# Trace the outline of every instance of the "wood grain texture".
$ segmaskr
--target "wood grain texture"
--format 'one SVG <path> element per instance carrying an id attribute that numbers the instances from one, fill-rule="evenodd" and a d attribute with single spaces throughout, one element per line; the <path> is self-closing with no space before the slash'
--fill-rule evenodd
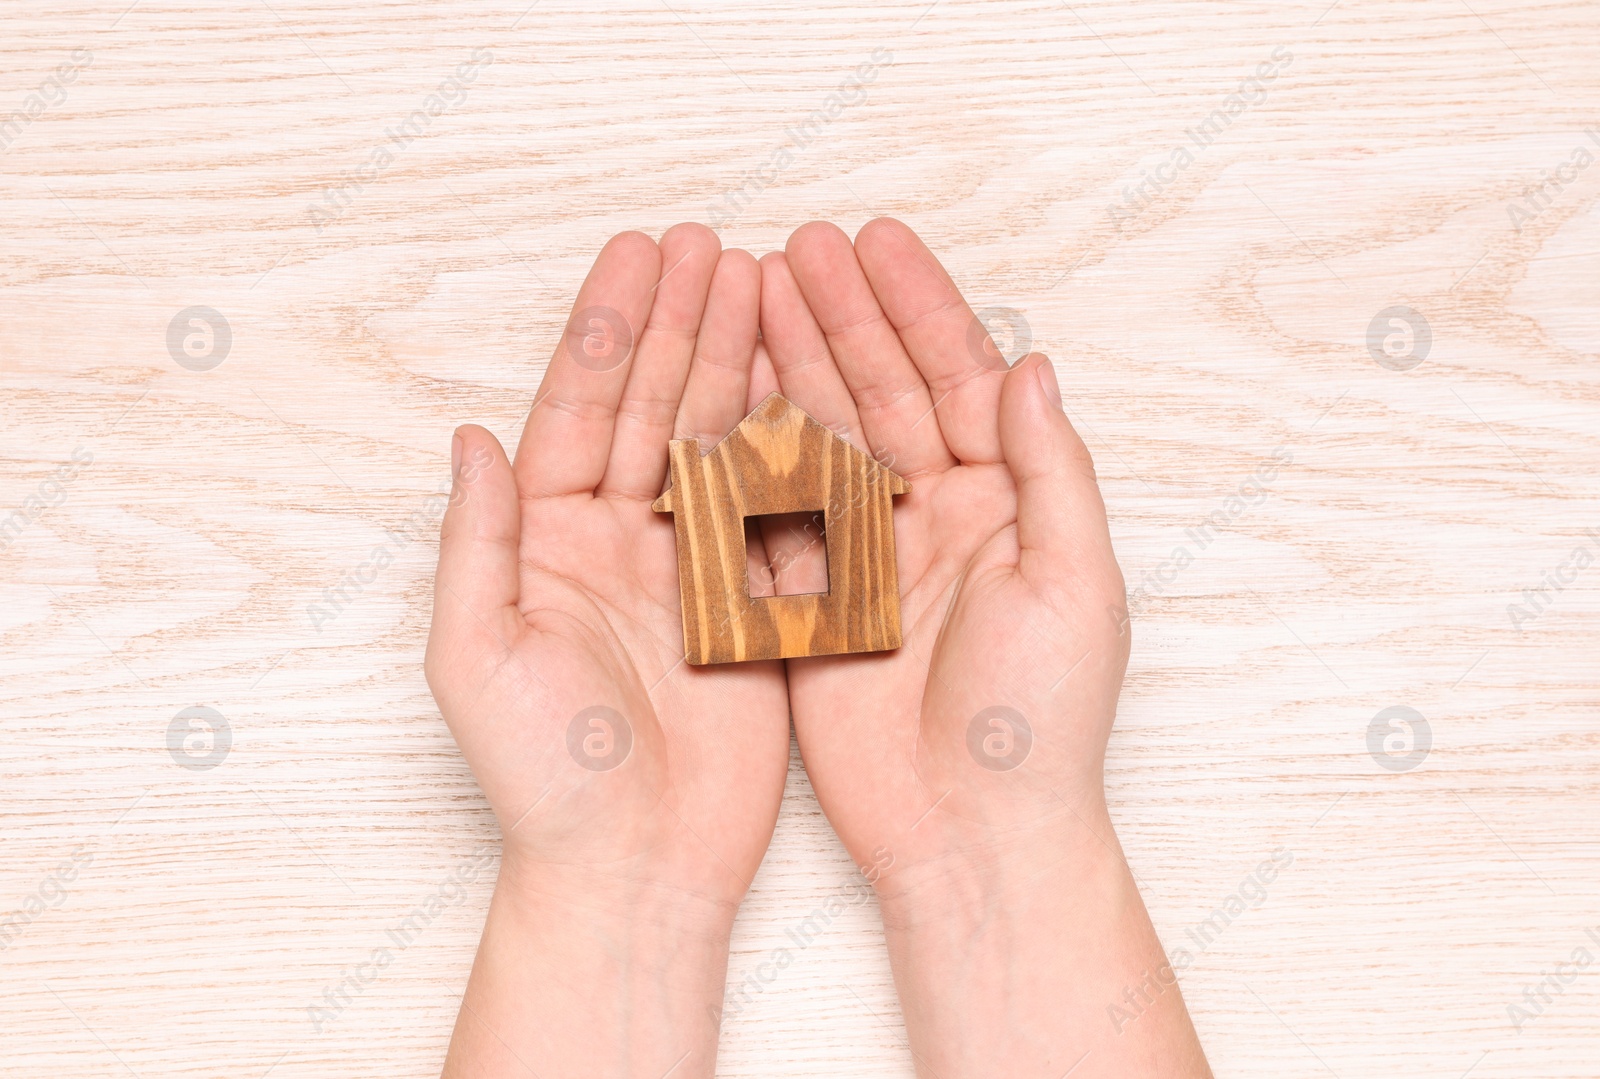
<path id="1" fill-rule="evenodd" d="M 1506 1011 L 1600 922 L 1600 569 L 1576 565 L 1600 519 L 1600 165 L 1570 165 L 1600 119 L 1600 9 L 1590 0 L 777 2 L 492 0 L 372 5 L 345 0 L 70 0 L 0 5 L 0 117 L 31 112 L 0 155 L 0 521 L 24 513 L 0 552 L 0 914 L 37 908 L 0 954 L 0 1071 L 25 1077 L 432 1075 L 442 1057 L 492 885 L 492 865 L 320 1028 L 308 1019 L 398 924 L 499 843 L 498 830 L 435 709 L 420 672 L 452 426 L 480 421 L 511 446 L 592 256 L 615 231 L 708 219 L 727 245 L 774 251 L 801 221 L 899 215 L 919 231 L 988 321 L 1053 356 L 1070 415 L 1094 454 L 1130 596 L 1134 650 L 1107 767 L 1118 830 L 1164 941 L 1176 948 L 1279 846 L 1295 859 L 1184 971 L 1184 991 L 1219 1076 L 1593 1079 L 1600 1056 L 1600 974 L 1591 966 L 1518 1031 Z M 852 903 L 724 1028 L 719 1069 L 727 1077 L 912 1075 L 875 909 Z M 754 979 L 790 929 L 851 885 L 852 871 L 795 762 L 774 844 L 739 917 L 730 980 Z M 1417 767 L 1392 772 L 1368 748 L 1373 718 L 1399 704 L 1426 717 L 1430 749 Z M 1428 355 L 1408 371 L 1376 363 L 1368 330 L 1394 305 L 1426 318 Z M 418 136 L 391 135 L 466 63 L 475 74 Z M 223 715 L 232 741 L 214 768 L 215 738 L 168 728 L 197 704 Z M 217 332 L 176 316 L 194 306 L 220 313 L 232 339 L 216 367 Z M 1228 123 L 1203 149 L 1189 136 L 1220 110 Z M 1267 63 L 1264 95 L 1240 85 Z"/>
<path id="2" fill-rule="evenodd" d="M 705 452 L 698 439 L 673 440 L 669 447 L 670 488 L 652 505 L 656 511 L 674 513 L 686 658 L 694 665 L 892 650 L 902 645 L 892 509 L 894 496 L 910 491 L 910 484 L 775 392 L 767 397 L 716 446 Z M 828 558 L 827 592 L 752 597 L 745 538 L 747 517 L 812 512 L 823 521 L 820 537 L 807 531 L 808 542 L 821 538 Z"/>

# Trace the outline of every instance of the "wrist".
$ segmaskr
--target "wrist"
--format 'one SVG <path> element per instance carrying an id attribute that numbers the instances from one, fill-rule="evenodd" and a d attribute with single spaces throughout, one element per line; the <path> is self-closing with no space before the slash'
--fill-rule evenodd
<path id="1" fill-rule="evenodd" d="M 505 856 L 444 1075 L 525 1074 L 533 1061 L 541 1074 L 581 1074 L 599 1076 L 673 1075 L 675 1079 L 708 1079 L 713 1074 L 732 920 L 728 905 L 626 873 L 528 863 L 509 851 Z"/>
<path id="2" fill-rule="evenodd" d="M 1167 962 L 1100 799 L 1086 799 L 1024 829 L 993 833 L 991 843 L 966 842 L 952 854 L 907 866 L 898 881 L 886 878 L 881 906 L 894 974 L 919 1072 L 954 1079 L 1000 1074 L 1126 1077 L 1153 1074 L 1151 1061 L 1167 1061 L 1159 1075 L 1209 1076 L 1185 1010 L 1173 967 Z"/>
<path id="3" fill-rule="evenodd" d="M 1102 790 L 1069 797 L 1051 794 L 1048 809 L 1019 824 L 979 823 L 954 814 L 930 815 L 919 827 L 917 844 L 875 882 L 888 931 L 931 922 L 973 920 L 994 909 L 1052 894 L 1059 896 L 1062 886 L 1076 892 L 1075 882 L 1093 881 L 1127 871 Z"/>
<path id="4" fill-rule="evenodd" d="M 642 958 L 654 952 L 676 957 L 679 962 L 691 961 L 703 954 L 708 962 L 724 962 L 738 902 L 673 882 L 669 874 L 646 871 L 646 867 L 620 864 L 601 868 L 538 862 L 508 848 L 503 858 L 494 900 L 516 924 L 532 927 L 542 936 L 552 927 L 560 927 L 564 936 L 604 937 Z"/>

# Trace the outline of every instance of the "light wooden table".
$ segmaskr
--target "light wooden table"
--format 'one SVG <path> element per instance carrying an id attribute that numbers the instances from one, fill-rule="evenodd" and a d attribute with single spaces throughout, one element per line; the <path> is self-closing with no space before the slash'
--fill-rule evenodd
<path id="1" fill-rule="evenodd" d="M 498 830 L 429 698 L 420 669 L 450 428 L 478 420 L 511 443 L 577 283 L 604 237 L 698 217 L 759 254 L 804 220 L 902 216 L 936 249 L 972 299 L 1054 356 L 1072 415 L 1096 454 L 1134 607 L 1136 645 L 1108 770 L 1118 826 L 1165 942 L 1196 951 L 1183 987 L 1219 1076 L 1594 1077 L 1600 1070 L 1600 600 L 1600 370 L 1600 163 L 1600 71 L 1600 11 L 1591 0 L 1208 2 L 677 3 L 495 0 L 375 5 L 336 0 L 16 1 L 0 10 L 0 141 L 0 478 L 1 908 L 12 913 L 0 962 L 0 1073 L 19 1076 L 394 1076 L 437 1070 L 492 885 Z M 853 903 L 724 1030 L 722 1075 L 911 1075 L 874 907 Z M 776 839 L 741 915 L 729 980 L 743 981 L 851 872 L 795 761 Z M 1294 861 L 1201 950 L 1198 927 L 1279 847 Z M 203 737 L 168 745 L 181 710 L 219 712 L 231 740 L 207 769 Z M 393 558 L 329 621 L 307 613 L 382 544 Z M 386 945 L 396 960 L 335 1010 L 323 995 Z M 1543 975 L 1569 979 L 1528 1019 L 1508 1012 Z M 431 899 L 435 916 L 402 948 L 387 933 Z M 1413 730 L 1368 731 L 1389 707 L 1415 709 Z M 461 64 L 473 81 L 426 109 Z M 861 64 L 872 78 L 829 102 Z"/>

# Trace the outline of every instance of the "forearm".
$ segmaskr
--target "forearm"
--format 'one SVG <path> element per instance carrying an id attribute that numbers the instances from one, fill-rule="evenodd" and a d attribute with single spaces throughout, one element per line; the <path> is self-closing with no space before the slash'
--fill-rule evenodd
<path id="1" fill-rule="evenodd" d="M 648 887 L 590 886 L 589 892 L 511 866 L 502 868 L 443 1072 L 445 1078 L 491 1076 L 629 1077 L 693 1079 L 713 1076 L 732 913 L 690 897 L 664 895 Z"/>
<path id="2" fill-rule="evenodd" d="M 1111 1077 L 1206 1077 L 1210 1075 L 1175 979 L 1099 800 L 1095 807 L 1071 816 L 1026 846 L 984 855 L 981 865 L 947 865 L 884 896 L 884 916 L 893 966 L 919 1075 L 944 1079 L 1004 1075 L 1027 1079 Z"/>

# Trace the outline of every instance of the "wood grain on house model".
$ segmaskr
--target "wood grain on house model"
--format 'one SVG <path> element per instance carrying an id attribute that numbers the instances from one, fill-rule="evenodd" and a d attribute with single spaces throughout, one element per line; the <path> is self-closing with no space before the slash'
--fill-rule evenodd
<path id="1" fill-rule="evenodd" d="M 829 430 L 776 392 L 756 407 L 729 435 L 703 456 L 699 439 L 672 440 L 669 451 L 671 486 L 652 506 L 675 516 L 686 659 L 693 665 L 898 649 L 901 639 L 892 511 L 892 496 L 910 491 L 909 483 Z M 825 593 L 752 597 L 748 583 L 744 523 L 747 517 L 809 511 L 823 513 L 829 588 Z"/>

